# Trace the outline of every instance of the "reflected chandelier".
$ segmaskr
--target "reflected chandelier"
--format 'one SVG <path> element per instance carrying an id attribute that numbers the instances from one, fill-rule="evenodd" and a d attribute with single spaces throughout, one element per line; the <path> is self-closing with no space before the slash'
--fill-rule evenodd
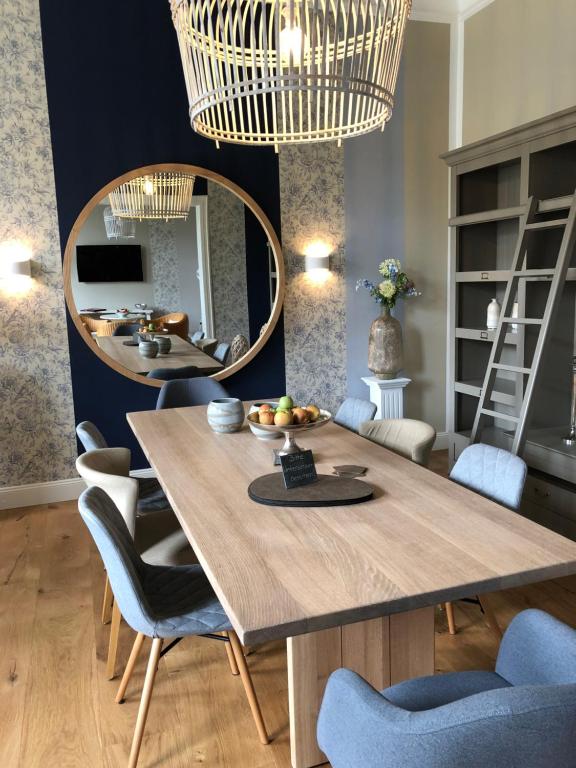
<path id="1" fill-rule="evenodd" d="M 192 199 L 195 176 L 191 174 L 180 172 L 159 172 L 134 178 L 120 185 L 108 194 L 113 215 L 122 219 L 147 220 L 159 220 L 186 219 L 192 204 Z"/>
<path id="2" fill-rule="evenodd" d="M 271 145 L 337 140 L 364 133 L 385 125 L 392 115 L 393 99 L 406 24 L 413 0 L 170 0 L 173 19 L 178 38 L 189 102 L 192 127 L 200 134 L 215 140 L 242 144 Z"/>
<path id="3" fill-rule="evenodd" d="M 107 237 L 108 239 L 129 238 L 134 238 L 136 226 L 135 221 L 127 219 L 120 218 L 114 215 L 110 206 L 104 207 L 103 216 Z"/>

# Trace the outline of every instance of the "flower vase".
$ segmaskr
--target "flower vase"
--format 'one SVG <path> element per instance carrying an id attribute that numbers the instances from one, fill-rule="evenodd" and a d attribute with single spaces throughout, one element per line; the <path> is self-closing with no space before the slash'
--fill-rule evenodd
<path id="1" fill-rule="evenodd" d="M 373 321 L 370 329 L 368 351 L 368 367 L 378 379 L 392 379 L 397 378 L 399 372 L 403 367 L 403 353 L 402 330 L 400 322 L 391 315 L 389 308 L 383 308 L 380 316 Z"/>

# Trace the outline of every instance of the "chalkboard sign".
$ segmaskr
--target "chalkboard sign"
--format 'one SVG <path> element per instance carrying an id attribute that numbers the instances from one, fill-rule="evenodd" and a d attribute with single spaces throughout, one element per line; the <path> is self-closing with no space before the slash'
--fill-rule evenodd
<path id="1" fill-rule="evenodd" d="M 300 452 L 281 456 L 281 463 L 284 480 L 285 485 L 287 489 L 294 488 L 312 483 L 317 480 L 317 475 L 311 449 Z"/>

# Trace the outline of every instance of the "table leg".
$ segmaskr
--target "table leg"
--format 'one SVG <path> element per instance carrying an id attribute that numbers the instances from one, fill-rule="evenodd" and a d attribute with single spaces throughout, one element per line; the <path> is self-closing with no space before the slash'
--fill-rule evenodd
<path id="1" fill-rule="evenodd" d="M 434 608 L 430 607 L 294 637 L 288 638 L 288 668 L 291 756 L 292 768 L 310 768 L 326 762 L 326 758 L 316 744 L 316 722 L 326 683 L 331 672 L 343 666 L 356 671 L 378 690 L 406 679 L 434 673 Z"/>

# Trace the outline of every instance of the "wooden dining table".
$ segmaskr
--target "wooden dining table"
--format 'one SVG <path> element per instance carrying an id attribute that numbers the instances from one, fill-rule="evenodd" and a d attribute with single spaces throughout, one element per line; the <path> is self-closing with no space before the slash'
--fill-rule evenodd
<path id="1" fill-rule="evenodd" d="M 145 374 L 155 369 L 162 368 L 176 369 L 187 366 L 194 366 L 200 369 L 205 376 L 222 370 L 224 366 L 217 360 L 175 334 L 161 334 L 171 339 L 172 345 L 170 352 L 153 358 L 146 358 L 140 355 L 138 346 L 128 346 L 123 343 L 132 340 L 130 336 L 96 336 L 95 340 L 100 348 L 122 366 L 136 373 Z"/>
<path id="2" fill-rule="evenodd" d="M 287 638 L 291 757 L 293 768 L 309 768 L 327 760 L 317 747 L 315 732 L 317 716 L 327 678 L 334 669 L 344 666 L 356 671 L 379 689 L 409 678 L 434 672 L 434 606 L 442 602 L 576 573 L 576 544 L 511 511 L 333 423 L 298 437 L 299 446 L 313 451 L 318 473 L 331 474 L 334 466 L 348 463 L 368 468 L 364 479 L 375 489 L 372 500 L 349 506 L 313 507 L 262 506 L 248 497 L 248 484 L 258 477 L 279 469 L 272 466 L 272 442 L 258 440 L 246 426 L 235 434 L 215 434 L 206 421 L 206 406 L 127 414 L 129 423 L 157 475 L 198 558 L 243 644 L 255 645 L 277 638 Z"/>

